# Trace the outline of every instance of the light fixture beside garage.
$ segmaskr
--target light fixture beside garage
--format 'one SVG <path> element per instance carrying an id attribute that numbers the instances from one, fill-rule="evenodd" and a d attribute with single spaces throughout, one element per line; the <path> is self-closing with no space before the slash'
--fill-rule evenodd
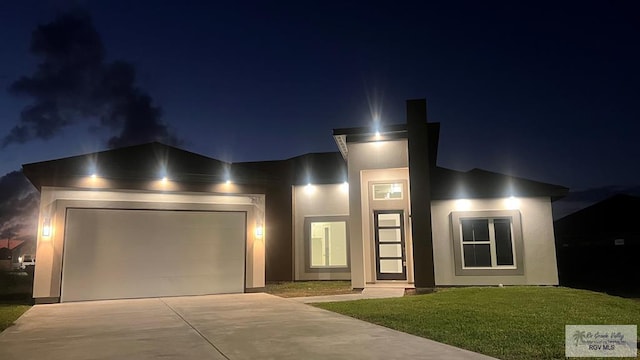
<path id="1" fill-rule="evenodd" d="M 255 235 L 257 239 L 262 239 L 264 231 L 263 227 L 261 225 L 257 225 L 255 229 Z"/>
<path id="2" fill-rule="evenodd" d="M 43 221 L 42 232 L 42 237 L 45 238 L 49 238 L 51 235 L 51 219 L 47 217 L 45 217 Z"/>

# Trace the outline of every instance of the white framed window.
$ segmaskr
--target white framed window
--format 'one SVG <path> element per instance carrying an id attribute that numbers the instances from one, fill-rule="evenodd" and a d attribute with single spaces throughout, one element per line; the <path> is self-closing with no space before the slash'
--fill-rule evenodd
<path id="1" fill-rule="evenodd" d="M 399 182 L 395 182 L 391 183 L 379 183 L 373 184 L 373 200 L 399 200 L 403 199 L 403 184 Z"/>
<path id="2" fill-rule="evenodd" d="M 513 242 L 511 218 L 462 218 L 460 224 L 463 268 L 485 268 L 508 267 L 513 268 L 515 265 L 515 258 Z"/>
<path id="3" fill-rule="evenodd" d="M 524 275 L 523 262 L 523 244 L 520 214 L 518 210 L 494 210 L 492 211 L 456 211 L 451 213 L 451 219 L 454 249 L 454 259 L 457 275 Z"/>
<path id="4" fill-rule="evenodd" d="M 348 229 L 346 217 L 305 217 L 306 267 L 308 271 L 327 271 L 336 270 L 345 271 L 349 269 Z"/>

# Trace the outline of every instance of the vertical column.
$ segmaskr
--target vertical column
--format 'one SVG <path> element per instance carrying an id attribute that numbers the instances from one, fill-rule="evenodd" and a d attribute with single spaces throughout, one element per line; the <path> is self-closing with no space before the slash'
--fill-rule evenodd
<path id="1" fill-rule="evenodd" d="M 407 101 L 408 152 L 410 187 L 411 229 L 413 244 L 414 279 L 416 289 L 426 291 L 435 288 L 435 283 L 431 213 L 431 209 L 429 149 L 426 99 L 421 99 Z"/>

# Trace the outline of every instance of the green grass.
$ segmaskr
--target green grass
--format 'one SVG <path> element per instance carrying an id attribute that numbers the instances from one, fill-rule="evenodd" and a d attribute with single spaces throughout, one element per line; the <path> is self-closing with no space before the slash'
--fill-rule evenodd
<path id="1" fill-rule="evenodd" d="M 282 297 L 301 297 L 326 295 L 347 294 L 353 293 L 350 281 L 302 281 L 300 282 L 278 282 L 268 283 L 265 288 L 265 292 Z"/>
<path id="2" fill-rule="evenodd" d="M 5 304 L 0 304 L 0 332 L 2 331 L 14 323 L 15 320 L 19 318 L 22 314 L 31 307 L 27 305 Z"/>
<path id="3" fill-rule="evenodd" d="M 589 291 L 564 288 L 542 287 L 505 287 L 501 288 L 466 288 L 444 289 L 432 294 L 408 296 L 402 298 L 365 300 L 315 304 L 315 306 L 416 335 L 502 359 L 564 359 L 565 324 L 591 324 L 598 325 L 625 324 L 640 325 L 640 302 Z"/>

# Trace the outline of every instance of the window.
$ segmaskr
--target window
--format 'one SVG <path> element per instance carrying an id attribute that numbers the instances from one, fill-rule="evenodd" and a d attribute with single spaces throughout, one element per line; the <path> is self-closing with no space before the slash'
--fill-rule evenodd
<path id="1" fill-rule="evenodd" d="M 349 257 L 347 235 L 347 224 L 346 217 L 310 217 L 305 219 L 306 259 L 306 266 L 308 271 L 330 271 L 333 269 L 340 269 L 340 271 L 348 271 Z"/>
<path id="2" fill-rule="evenodd" d="M 456 275 L 523 275 L 522 250 L 523 246 L 520 213 L 516 210 L 497 211 L 452 212 L 451 217 L 452 222 Z"/>
<path id="3" fill-rule="evenodd" d="M 403 198 L 403 183 L 379 183 L 377 184 L 373 184 L 373 200 L 399 200 Z"/>
<path id="4" fill-rule="evenodd" d="M 482 219 L 461 219 L 463 263 L 463 267 L 467 268 L 472 267 L 485 267 L 514 266 L 514 261 L 510 218 L 486 218 Z"/>

